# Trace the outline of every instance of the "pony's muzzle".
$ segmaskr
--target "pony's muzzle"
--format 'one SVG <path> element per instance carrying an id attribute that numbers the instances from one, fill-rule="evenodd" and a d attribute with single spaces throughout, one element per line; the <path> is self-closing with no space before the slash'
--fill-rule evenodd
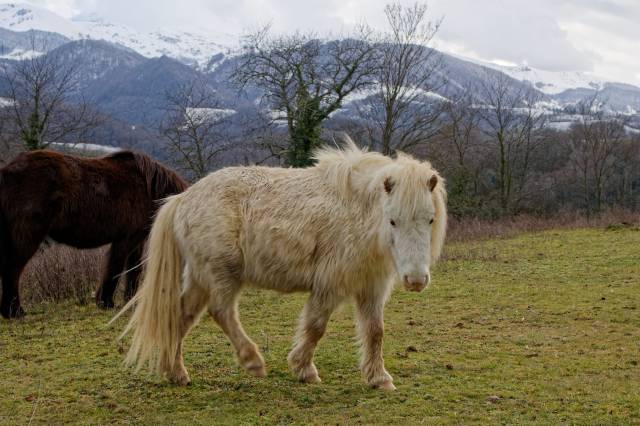
<path id="1" fill-rule="evenodd" d="M 419 276 L 414 276 L 404 275 L 403 281 L 405 289 L 409 291 L 420 292 L 427 286 L 430 280 L 429 274 Z"/>

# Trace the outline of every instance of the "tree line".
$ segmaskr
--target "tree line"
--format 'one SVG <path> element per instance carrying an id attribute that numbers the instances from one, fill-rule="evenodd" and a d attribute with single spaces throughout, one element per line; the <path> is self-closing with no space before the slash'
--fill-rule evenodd
<path id="1" fill-rule="evenodd" d="M 541 94 L 527 83 L 516 84 L 505 74 L 488 71 L 466 87 L 459 84 L 445 96 L 436 95 L 452 87 L 438 52 L 429 47 L 443 21 L 428 21 L 426 4 L 407 6 L 392 3 L 383 9 L 388 23 L 386 31 L 376 31 L 363 24 L 341 37 L 322 37 L 314 33 L 274 34 L 268 26 L 244 36 L 240 59 L 229 77 L 240 93 L 255 90 L 262 94 L 258 105 L 265 113 L 246 122 L 246 132 L 240 136 L 228 134 L 226 123 L 228 116 L 214 90 L 204 81 L 191 81 L 165 93 L 165 111 L 157 129 L 170 162 L 194 180 L 230 162 L 261 163 L 295 167 L 311 166 L 313 150 L 324 143 L 333 143 L 336 131 L 346 131 L 361 145 L 391 156 L 400 150 L 431 160 L 447 179 L 450 211 L 457 216 L 497 217 L 522 213 L 552 214 L 561 210 L 580 210 L 592 214 L 614 205 L 635 210 L 640 207 L 640 138 L 627 130 L 627 116 L 608 114 L 598 93 L 576 105 L 573 123 L 561 131 L 550 125 L 547 113 L 538 107 Z M 4 149 L 17 139 L 23 149 L 41 149 L 53 142 L 83 141 L 88 131 L 100 125 L 102 117 L 77 95 L 77 68 L 46 54 L 3 67 L 6 84 L 2 126 Z M 353 117 L 347 120 L 331 119 L 349 102 Z"/>

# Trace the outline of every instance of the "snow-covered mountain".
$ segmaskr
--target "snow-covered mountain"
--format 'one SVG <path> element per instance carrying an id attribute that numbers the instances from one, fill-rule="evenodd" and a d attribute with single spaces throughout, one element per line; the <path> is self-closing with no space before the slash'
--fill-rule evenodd
<path id="1" fill-rule="evenodd" d="M 135 30 L 126 26 L 109 23 L 95 16 L 78 16 L 71 20 L 67 19 L 47 10 L 30 5 L 18 3 L 0 4 L 0 28 L 21 32 L 31 30 L 38 30 L 58 34 L 73 40 L 90 39 L 103 40 L 127 47 L 146 57 L 159 57 L 165 55 L 201 69 L 205 69 L 210 66 L 211 58 L 221 53 L 226 54 L 230 53 L 237 41 L 234 36 L 226 34 L 201 34 L 190 31 L 183 31 L 176 29 L 164 29 L 146 33 Z M 33 51 L 15 50 L 4 55 L 18 60 L 21 56 L 34 55 Z"/>
<path id="2" fill-rule="evenodd" d="M 526 64 L 518 65 L 502 65 L 490 62 L 462 57 L 455 55 L 460 59 L 476 63 L 476 64 L 502 72 L 517 80 L 530 82 L 537 89 L 543 93 L 549 95 L 556 95 L 570 89 L 591 89 L 600 90 L 608 80 L 602 77 L 597 76 L 592 73 L 580 71 L 549 71 L 535 68 Z"/>
<path id="3" fill-rule="evenodd" d="M 165 29 L 147 33 L 142 33 L 127 27 L 113 24 L 99 20 L 83 21 L 75 19 L 71 22 L 81 28 L 77 38 L 101 39 L 128 47 L 142 55 L 148 57 L 168 56 L 201 69 L 206 69 L 212 57 L 221 53 L 226 54 L 230 53 L 232 49 L 230 44 L 222 44 L 217 40 L 231 41 L 231 37 L 226 35 L 220 36 L 213 36 L 174 29 Z"/>
<path id="4" fill-rule="evenodd" d="M 168 28 L 150 32 L 141 32 L 128 27 L 107 22 L 96 15 L 83 15 L 67 19 L 45 9 L 19 3 L 0 4 L 0 61 L 23 59 L 55 50 L 70 61 L 81 65 L 83 87 L 100 105 L 105 112 L 136 125 L 159 118 L 152 112 L 160 109 L 163 92 L 180 85 L 190 78 L 199 78 L 208 82 L 223 99 L 225 108 L 236 109 L 248 108 L 236 104 L 244 102 L 229 84 L 229 74 L 237 62 L 238 37 L 227 34 L 207 34 Z M 545 114 L 561 114 L 582 100 L 592 96 L 598 89 L 612 111 L 640 117 L 640 87 L 611 82 L 585 72 L 552 72 L 525 66 L 507 66 L 441 53 L 446 83 L 437 93 L 428 92 L 425 97 L 449 98 L 477 85 L 479 79 L 505 74 L 509 77 L 509 84 L 516 88 L 529 83 L 541 93 L 541 99 L 538 106 Z M 340 114 L 349 115 L 354 102 L 368 94 L 359 92 L 346 101 Z M 259 92 L 248 96 L 261 97 Z M 32 39 L 38 52 L 33 50 Z"/>
<path id="5" fill-rule="evenodd" d="M 150 32 L 141 32 L 126 26 L 110 23 L 94 15 L 81 15 L 69 20 L 45 9 L 21 3 L 0 4 L 0 27 L 15 31 L 39 30 L 61 35 L 72 40 L 87 39 L 103 40 L 127 47 L 148 58 L 166 55 L 202 70 L 208 71 L 217 64 L 211 58 L 220 58 L 236 50 L 239 42 L 237 35 L 225 34 L 206 34 L 169 28 L 165 28 Z M 508 66 L 461 57 L 457 58 L 505 73 L 515 79 L 528 81 L 544 94 L 556 95 L 570 89 L 600 89 L 608 80 L 584 72 L 558 71 L 547 71 L 530 67 L 526 65 Z M 31 56 L 36 53 L 26 49 L 17 48 L 13 51 L 1 53 L 3 57 L 15 59 Z"/>
<path id="6" fill-rule="evenodd" d="M 75 28 L 68 20 L 48 10 L 21 3 L 8 3 L 4 4 L 0 4 L 0 27 L 15 31 L 40 30 L 60 34 L 70 38 L 76 33 Z"/>

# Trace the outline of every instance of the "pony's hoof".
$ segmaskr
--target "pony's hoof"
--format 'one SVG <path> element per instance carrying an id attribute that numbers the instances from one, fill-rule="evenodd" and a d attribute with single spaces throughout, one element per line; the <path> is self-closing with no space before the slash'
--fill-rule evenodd
<path id="1" fill-rule="evenodd" d="M 187 386 L 191 385 L 191 381 L 187 373 L 176 377 L 172 377 L 168 380 L 173 384 L 179 386 Z"/>
<path id="2" fill-rule="evenodd" d="M 318 383 L 322 383 L 315 365 L 312 364 L 306 367 L 305 367 L 299 371 L 297 375 L 300 382 L 311 384 Z"/>
<path id="3" fill-rule="evenodd" d="M 302 382 L 309 384 L 317 384 L 322 382 L 321 378 L 316 374 L 317 375 L 314 375 L 301 379 Z"/>
<path id="4" fill-rule="evenodd" d="M 19 307 L 10 307 L 7 309 L 2 309 L 1 314 L 4 318 L 9 319 L 15 319 L 24 317 L 26 314 L 22 307 L 18 306 Z"/>
<path id="5" fill-rule="evenodd" d="M 190 378 L 188 372 L 182 367 L 171 373 L 167 373 L 167 378 L 169 381 L 171 383 L 178 386 L 186 386 L 191 384 Z"/>
<path id="6" fill-rule="evenodd" d="M 385 391 L 394 391 L 397 389 L 396 388 L 392 381 L 386 381 L 374 387 Z"/>
<path id="7" fill-rule="evenodd" d="M 256 347 L 250 347 L 250 348 L 243 350 L 238 355 L 240 365 L 251 375 L 255 377 L 264 377 L 267 375 L 266 370 L 265 363 L 263 358 L 258 351 Z"/>
<path id="8" fill-rule="evenodd" d="M 247 368 L 247 372 L 251 375 L 258 378 L 262 378 L 267 376 L 267 374 L 265 366 L 257 366 L 255 367 Z"/>
<path id="9" fill-rule="evenodd" d="M 109 310 L 107 309 L 112 309 L 116 306 L 115 305 L 113 301 L 108 301 L 98 300 L 97 302 L 97 306 L 102 309 Z"/>

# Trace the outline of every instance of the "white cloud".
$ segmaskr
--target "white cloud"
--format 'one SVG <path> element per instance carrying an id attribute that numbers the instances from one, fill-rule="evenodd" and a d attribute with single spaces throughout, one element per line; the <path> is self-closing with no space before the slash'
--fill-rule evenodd
<path id="1" fill-rule="evenodd" d="M 47 9 L 56 13 L 66 18 L 70 18 L 74 15 L 79 12 L 75 7 L 76 1 L 74 0 L 28 0 L 24 2 L 30 4 L 37 6 Z"/>

